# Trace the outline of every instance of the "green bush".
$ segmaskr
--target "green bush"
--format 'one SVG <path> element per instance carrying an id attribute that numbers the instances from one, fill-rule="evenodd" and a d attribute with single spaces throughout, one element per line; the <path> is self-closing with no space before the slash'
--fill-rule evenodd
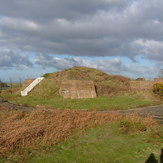
<path id="1" fill-rule="evenodd" d="M 163 83 L 157 83 L 155 84 L 154 84 L 153 88 L 153 92 L 162 97 L 163 97 Z"/>
<path id="2" fill-rule="evenodd" d="M 146 126 L 140 121 L 134 122 L 127 120 L 121 120 L 119 124 L 119 131 L 124 134 L 133 133 L 139 132 L 143 132 L 147 130 Z"/>
<path id="3" fill-rule="evenodd" d="M 47 73 L 41 76 L 43 77 L 47 78 L 46 79 L 51 77 L 51 73 Z"/>

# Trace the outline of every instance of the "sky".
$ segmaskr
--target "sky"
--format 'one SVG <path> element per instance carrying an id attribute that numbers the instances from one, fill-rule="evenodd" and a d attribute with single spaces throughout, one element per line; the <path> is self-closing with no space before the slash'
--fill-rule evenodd
<path id="1" fill-rule="evenodd" d="M 58 71 L 75 66 L 80 66 L 91 67 L 99 69 L 110 74 L 114 74 L 123 75 L 131 78 L 144 77 L 150 79 L 158 76 L 159 72 L 163 67 L 163 0 L 45 0 L 0 0 L 0 79 L 3 81 L 18 81 L 27 78 L 34 78 L 42 75 L 45 73 Z"/>

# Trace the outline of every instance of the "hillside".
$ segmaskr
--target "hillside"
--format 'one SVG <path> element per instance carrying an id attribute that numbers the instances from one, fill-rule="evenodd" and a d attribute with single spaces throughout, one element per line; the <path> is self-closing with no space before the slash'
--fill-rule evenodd
<path id="1" fill-rule="evenodd" d="M 93 80 L 95 85 L 96 91 L 98 96 L 105 96 L 116 95 L 120 95 L 130 90 L 129 81 L 131 79 L 122 76 L 112 75 L 107 74 L 99 70 L 91 68 L 83 67 L 71 67 L 73 68 L 66 69 L 62 71 L 46 74 L 43 75 L 46 79 L 41 82 L 31 93 L 32 94 L 44 92 L 44 95 L 57 94 L 62 80 Z"/>
<path id="2" fill-rule="evenodd" d="M 20 94 L 20 90 L 17 92 L 11 94 L 10 90 L 3 91 L 1 94 L 2 97 L 12 103 L 17 104 L 24 104 L 30 106 L 44 106 L 61 109 L 77 109 L 100 110 L 113 110 L 128 109 L 145 106 L 154 105 L 161 103 L 149 92 L 133 92 L 130 87 L 130 79 L 126 78 L 122 76 L 110 75 L 102 72 L 102 71 L 95 69 L 83 67 L 75 67 L 58 72 L 48 74 L 44 74 L 45 79 L 30 92 L 28 96 L 22 97 Z M 78 100 L 74 99 L 65 99 L 59 95 L 60 84 L 62 80 L 73 80 L 71 79 L 78 80 L 93 80 L 98 98 L 88 98 Z M 29 85 L 28 80 L 26 80 L 23 85 L 22 90 Z"/>

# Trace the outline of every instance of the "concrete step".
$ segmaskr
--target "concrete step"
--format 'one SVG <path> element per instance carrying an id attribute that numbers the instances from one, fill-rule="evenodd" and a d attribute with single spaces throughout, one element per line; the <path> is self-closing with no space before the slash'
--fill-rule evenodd
<path id="1" fill-rule="evenodd" d="M 43 77 L 39 77 L 37 78 L 27 87 L 22 91 L 21 92 L 21 96 L 27 96 L 30 91 L 38 84 L 45 78 Z"/>

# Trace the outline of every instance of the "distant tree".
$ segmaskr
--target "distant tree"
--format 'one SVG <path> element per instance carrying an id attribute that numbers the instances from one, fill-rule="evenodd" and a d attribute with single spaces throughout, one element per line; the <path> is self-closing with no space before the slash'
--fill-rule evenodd
<path id="1" fill-rule="evenodd" d="M 0 80 L 0 90 L 8 87 L 7 83 L 5 83 Z"/>

